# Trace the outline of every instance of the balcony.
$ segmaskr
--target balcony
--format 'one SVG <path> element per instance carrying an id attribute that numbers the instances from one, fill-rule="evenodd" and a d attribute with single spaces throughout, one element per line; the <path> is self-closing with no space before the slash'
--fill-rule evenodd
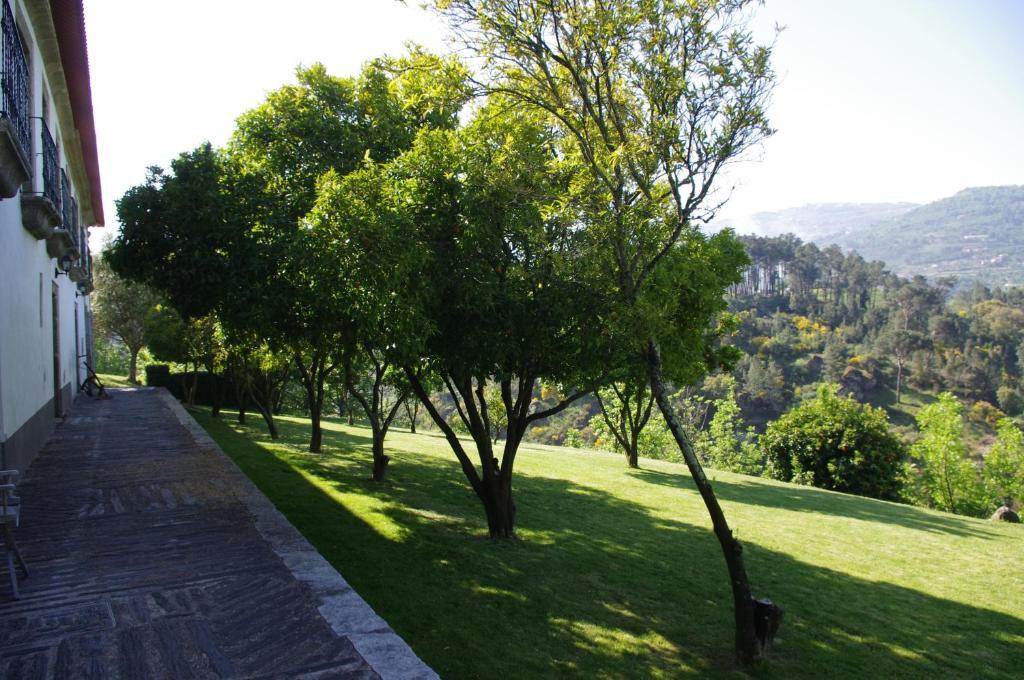
<path id="1" fill-rule="evenodd" d="M 0 47 L 2 51 L 2 72 L 0 76 L 0 152 L 0 198 L 10 198 L 16 195 L 22 184 L 31 178 L 31 130 L 28 81 L 28 68 L 20 36 L 8 0 L 0 0 L 2 6 Z"/>
<path id="2" fill-rule="evenodd" d="M 82 255 L 76 266 L 81 268 L 84 272 L 84 278 L 77 283 L 79 292 L 83 295 L 89 295 L 94 289 L 94 284 L 92 274 L 92 258 L 87 239 L 88 235 L 83 226 L 83 232 L 85 236 L 84 247 L 82 251 Z"/>
<path id="3" fill-rule="evenodd" d="M 71 194 L 70 184 L 66 172 L 62 168 L 59 172 L 60 182 L 60 192 L 58 205 L 60 209 L 60 217 L 59 226 L 55 228 L 47 239 L 47 247 L 49 255 L 58 259 L 68 256 L 72 261 L 76 261 L 80 258 L 81 236 L 79 228 L 77 203 Z M 44 181 L 44 196 L 47 185 Z"/>
<path id="4" fill-rule="evenodd" d="M 54 229 L 61 225 L 61 217 L 60 206 L 61 202 L 60 171 L 58 166 L 56 145 L 43 119 L 39 119 L 42 165 L 41 191 L 23 191 L 21 200 L 23 224 L 28 231 L 38 238 L 47 240 L 48 250 L 52 257 L 61 257 L 54 254 L 54 250 L 59 244 L 66 243 L 69 249 L 73 244 L 69 234 L 60 234 L 61 229 Z"/>
<path id="5" fill-rule="evenodd" d="M 69 273 L 70 278 L 82 288 L 81 284 L 85 283 L 91 278 L 91 257 L 89 256 L 88 233 L 86 226 L 79 223 L 77 201 L 68 193 L 63 197 L 64 215 L 64 229 L 74 234 L 75 248 L 77 252 L 77 257 Z"/>

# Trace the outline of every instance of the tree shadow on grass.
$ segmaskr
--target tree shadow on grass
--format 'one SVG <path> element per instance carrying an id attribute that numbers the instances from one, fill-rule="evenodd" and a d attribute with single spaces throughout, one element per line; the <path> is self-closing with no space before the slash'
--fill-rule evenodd
<path id="1" fill-rule="evenodd" d="M 1002 539 L 1002 535 L 985 528 L 974 519 L 938 513 L 911 506 L 809 487 L 765 484 L 762 480 L 748 482 L 742 481 L 740 475 L 727 480 L 720 477 L 712 480 L 712 486 L 720 500 L 795 511 L 853 518 L 866 521 L 893 524 L 911 529 L 967 537 Z M 688 475 L 676 475 L 649 469 L 629 470 L 631 475 L 648 482 L 683 489 L 694 489 L 693 483 Z"/>
<path id="2" fill-rule="evenodd" d="M 533 476 L 517 477 L 520 541 L 497 543 L 479 539 L 485 532 L 482 511 L 453 462 L 405 451 L 386 484 L 368 487 L 360 466 L 279 459 L 224 427 L 212 432 L 247 473 L 341 573 L 442 677 L 661 677 L 729 675 L 731 667 L 731 602 L 723 560 L 713 535 L 705 529 L 652 516 L 646 508 L 610 494 L 564 480 Z M 940 599 L 907 588 L 862 580 L 747 543 L 747 565 L 756 582 L 788 610 L 772 660 L 753 672 L 761 677 L 1012 677 L 1024 650 L 1024 621 L 1007 615 Z M 384 516 L 403 531 L 390 537 L 304 476 L 312 474 L 333 490 L 366 492 L 382 503 Z"/>

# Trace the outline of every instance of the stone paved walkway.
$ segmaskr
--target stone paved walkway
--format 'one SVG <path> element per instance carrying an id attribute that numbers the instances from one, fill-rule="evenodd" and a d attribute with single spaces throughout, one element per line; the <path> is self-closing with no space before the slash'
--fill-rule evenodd
<path id="1" fill-rule="evenodd" d="M 81 399 L 25 475 L 19 490 L 23 498 L 22 525 L 16 534 L 32 575 L 22 582 L 21 601 L 12 601 L 4 565 L 0 570 L 0 678 L 437 678 L 277 511 L 164 390 L 116 391 L 110 401 Z"/>

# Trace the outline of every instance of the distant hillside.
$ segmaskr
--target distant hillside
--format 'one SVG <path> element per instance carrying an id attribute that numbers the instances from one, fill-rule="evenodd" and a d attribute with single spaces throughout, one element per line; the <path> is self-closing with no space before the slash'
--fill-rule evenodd
<path id="1" fill-rule="evenodd" d="M 981 281 L 990 285 L 1024 284 L 1024 186 L 970 188 L 944 199 L 920 206 L 907 203 L 889 204 L 834 204 L 812 205 L 727 221 L 740 232 L 774 235 L 789 232 L 822 246 L 834 243 L 846 249 L 856 250 L 868 260 L 882 260 L 895 272 L 904 276 L 922 274 L 932 278 L 954 275 L 964 280 Z"/>
<path id="2" fill-rule="evenodd" d="M 777 236 L 791 232 L 806 241 L 816 241 L 823 236 L 861 232 L 885 221 L 896 218 L 919 206 L 912 203 L 832 203 L 828 204 L 813 204 L 771 212 L 763 212 L 747 217 L 723 220 L 740 233 L 755 233 L 762 236 Z"/>

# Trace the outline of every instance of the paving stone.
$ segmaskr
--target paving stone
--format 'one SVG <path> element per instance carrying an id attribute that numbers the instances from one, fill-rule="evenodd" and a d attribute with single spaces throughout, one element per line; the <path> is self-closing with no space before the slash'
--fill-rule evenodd
<path id="1" fill-rule="evenodd" d="M 437 678 L 283 517 L 164 390 L 116 390 L 109 401 L 78 399 L 73 416 L 60 425 L 19 486 L 23 504 L 18 539 L 32 575 L 21 583 L 21 600 L 14 601 L 0 585 L 0 678 L 56 679 L 61 678 Z"/>

